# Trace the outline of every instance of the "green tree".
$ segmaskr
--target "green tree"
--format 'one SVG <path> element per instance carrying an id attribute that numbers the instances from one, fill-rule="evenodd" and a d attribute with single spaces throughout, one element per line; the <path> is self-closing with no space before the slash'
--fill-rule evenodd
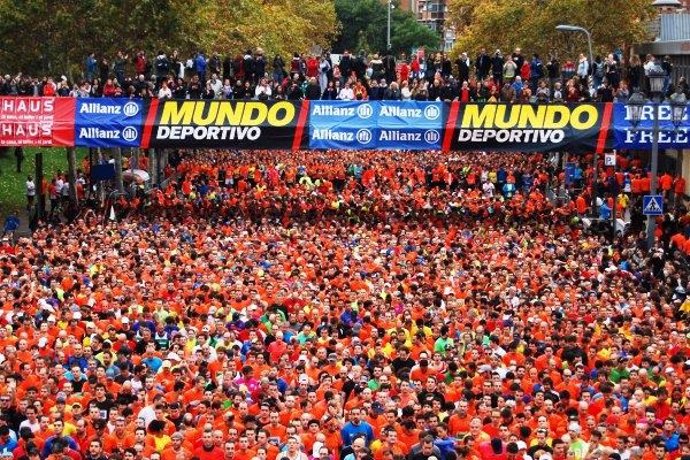
<path id="1" fill-rule="evenodd" d="M 332 49 L 336 52 L 341 53 L 345 50 L 356 52 L 361 49 L 368 51 L 383 51 L 386 45 L 385 41 L 386 19 L 387 14 L 385 5 L 379 0 L 335 0 L 335 9 L 337 20 L 341 26 L 340 33 L 332 44 Z"/>
<path id="2" fill-rule="evenodd" d="M 297 2 L 289 0 L 234 0 L 230 9 L 225 2 L 208 2 L 202 9 L 200 20 L 204 25 L 198 39 L 200 45 L 207 48 L 220 49 L 231 49 L 238 51 L 262 47 L 269 57 L 277 53 L 287 58 L 294 52 L 306 52 L 316 46 L 326 49 L 337 30 L 334 0 L 301 0 Z"/>
<path id="3" fill-rule="evenodd" d="M 232 4 L 218 0 L 94 0 L 55 2 L 44 0 L 0 0 L 0 33 L 3 38 L 3 45 L 0 49 L 0 59 L 20 71 L 34 73 L 71 74 L 75 77 L 81 73 L 85 58 L 91 51 L 112 58 L 118 49 L 128 51 L 143 49 L 154 55 L 159 49 L 166 50 L 179 49 L 184 55 L 202 47 L 209 51 L 234 54 L 250 48 L 262 47 L 268 55 L 278 53 L 286 55 L 294 51 L 307 51 L 314 46 L 327 47 L 337 30 L 334 0 L 303 0 L 296 2 L 285 0 L 233 0 Z"/>
<path id="4" fill-rule="evenodd" d="M 417 21 L 411 13 L 400 11 L 400 13 L 394 13 L 392 21 L 391 43 L 392 47 L 392 51 L 396 54 L 404 53 L 409 54 L 415 48 L 424 47 L 428 49 L 438 49 L 440 42 L 440 35 Z"/>
<path id="5" fill-rule="evenodd" d="M 647 24 L 654 14 L 654 10 L 649 0 L 612 0 L 594 3 L 589 0 L 525 0 L 518 2 L 510 0 L 496 0 L 489 2 L 478 2 L 474 0 L 449 0 L 448 22 L 455 26 L 458 38 L 453 53 L 467 52 L 474 53 L 483 47 L 490 51 L 499 48 L 506 52 L 520 46 L 524 53 L 538 52 L 544 55 L 552 53 L 560 56 L 573 57 L 572 53 L 586 51 L 587 44 L 584 35 L 558 32 L 554 28 L 559 24 L 575 24 L 591 31 L 595 53 L 607 53 L 618 47 L 624 47 L 648 39 Z"/>
<path id="6" fill-rule="evenodd" d="M 335 7 L 336 14 L 340 27 L 340 33 L 333 42 L 332 49 L 336 52 L 342 52 L 347 49 L 356 52 L 363 50 L 367 52 L 385 52 L 387 47 L 386 39 L 387 21 L 387 1 L 377 0 L 335 0 Z M 392 52 L 396 54 L 402 52 L 409 53 L 412 48 L 421 47 L 437 48 L 441 39 L 437 34 L 418 22 L 412 13 L 399 8 L 399 2 L 395 1 L 391 19 L 391 38 Z"/>
<path id="7" fill-rule="evenodd" d="M 0 33 L 3 37 L 4 45 L 0 50 L 0 58 L 5 62 L 12 62 L 17 69 L 31 72 L 68 73 L 78 73 L 82 67 L 84 59 L 89 52 L 103 53 L 110 56 L 118 49 L 144 49 L 154 52 L 159 48 L 188 47 L 196 37 L 185 28 L 185 15 L 193 15 L 197 12 L 195 0 L 184 3 L 177 0 L 82 0 L 74 2 L 50 2 L 46 0 L 29 0 L 21 3 L 11 0 L 0 0 L 0 8 L 4 13 L 0 21 Z"/>

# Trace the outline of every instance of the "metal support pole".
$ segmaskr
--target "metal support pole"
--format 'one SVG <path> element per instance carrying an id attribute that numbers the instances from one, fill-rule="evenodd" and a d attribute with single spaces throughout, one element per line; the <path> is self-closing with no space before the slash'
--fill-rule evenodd
<path id="1" fill-rule="evenodd" d="M 593 56 L 592 46 L 591 33 L 586 29 L 582 28 L 582 31 L 586 34 L 588 42 L 589 54 L 589 60 L 588 73 L 590 74 L 588 78 L 588 85 L 591 85 L 593 81 L 592 77 L 593 73 L 593 69 L 592 68 L 594 63 Z"/>
<path id="2" fill-rule="evenodd" d="M 88 185 L 88 191 L 86 194 L 87 200 L 92 198 L 93 192 L 93 174 L 94 156 L 95 148 L 89 148 L 89 162 Z"/>
<path id="3" fill-rule="evenodd" d="M 153 148 L 148 149 L 149 167 L 149 173 L 151 178 L 151 182 L 152 186 L 157 186 L 160 182 L 158 171 L 158 166 L 159 158 L 157 149 Z"/>
<path id="4" fill-rule="evenodd" d="M 118 192 L 124 193 L 123 171 L 122 166 L 122 152 L 121 148 L 113 148 L 111 149 L 115 162 L 115 185 Z"/>
<path id="5" fill-rule="evenodd" d="M 659 112 L 659 103 L 655 102 L 653 105 L 653 128 L 652 132 L 653 138 L 652 150 L 651 167 L 650 194 L 654 196 L 657 192 L 658 157 L 659 151 L 659 137 L 660 133 Z M 647 244 L 648 249 L 652 248 L 655 240 L 656 220 L 656 216 L 647 216 L 647 228 L 646 228 Z"/>
<path id="6" fill-rule="evenodd" d="M 613 178 L 613 189 L 612 196 L 613 194 L 612 217 L 612 244 L 615 244 L 616 238 L 616 234 L 617 218 L 616 214 L 617 206 L 617 191 L 618 185 L 616 175 L 616 163 L 614 163 Z"/>
<path id="7" fill-rule="evenodd" d="M 592 199 L 591 204 L 592 214 L 594 217 L 598 217 L 597 207 L 596 203 L 597 193 L 597 184 L 599 176 L 598 165 L 599 156 L 597 151 L 595 149 L 593 163 L 594 161 L 593 168 L 592 193 Z"/>
<path id="8" fill-rule="evenodd" d="M 592 211 L 593 215 L 597 217 L 596 200 L 596 185 L 599 177 L 598 166 L 598 153 L 595 149 L 594 160 L 594 175 L 593 190 Z M 589 59 L 588 73 L 591 74 L 592 67 L 594 62 L 593 57 L 591 34 L 587 29 L 581 28 L 579 29 L 586 34 L 587 40 L 588 41 Z M 592 80 L 591 75 L 588 78 L 588 88 L 591 84 Z M 615 231 L 615 224 L 614 226 L 614 233 Z"/>
<path id="9" fill-rule="evenodd" d="M 39 220 L 43 219 L 45 211 L 45 196 L 43 188 L 44 175 L 43 166 L 43 152 L 40 150 L 35 153 L 35 181 L 37 193 L 36 212 L 36 218 Z M 29 215 L 29 219 L 31 219 L 31 215 Z M 29 213 L 33 212 L 30 209 Z"/>
<path id="10" fill-rule="evenodd" d="M 69 199 L 72 205 L 78 205 L 77 180 L 77 167 L 76 152 L 76 148 L 72 147 L 67 147 L 66 151 L 68 162 L 68 172 L 69 194 Z"/>

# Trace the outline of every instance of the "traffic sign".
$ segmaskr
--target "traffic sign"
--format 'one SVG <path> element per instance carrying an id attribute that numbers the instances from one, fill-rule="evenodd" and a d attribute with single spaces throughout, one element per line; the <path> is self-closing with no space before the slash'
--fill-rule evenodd
<path id="1" fill-rule="evenodd" d="M 643 214 L 647 216 L 658 216 L 663 215 L 663 199 L 662 195 L 643 195 Z"/>
<path id="2" fill-rule="evenodd" d="M 616 165 L 616 154 L 614 153 L 606 153 L 605 156 L 605 166 L 609 167 L 610 166 L 615 167 Z"/>

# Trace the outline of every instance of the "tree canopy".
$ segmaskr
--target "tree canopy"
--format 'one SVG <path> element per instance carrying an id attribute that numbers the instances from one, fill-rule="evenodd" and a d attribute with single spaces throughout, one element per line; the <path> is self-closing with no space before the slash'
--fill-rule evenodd
<path id="1" fill-rule="evenodd" d="M 198 42 L 202 47 L 235 50 L 254 49 L 261 46 L 269 57 L 277 53 L 287 58 L 295 52 L 307 52 L 314 47 L 328 48 L 338 28 L 333 0 L 301 0 L 297 2 L 290 0 L 233 0 L 231 8 L 226 2 L 216 1 L 207 3 L 202 1 L 201 12 L 198 22 L 206 25 L 206 30 L 200 35 Z"/>
<path id="2" fill-rule="evenodd" d="M 544 55 L 571 56 L 577 52 L 586 52 L 587 44 L 585 34 L 564 33 L 555 30 L 557 24 L 569 24 L 583 27 L 591 32 L 594 52 L 603 54 L 648 39 L 647 24 L 654 14 L 654 10 L 649 0 L 609 0 L 605 2 L 593 0 L 524 0 L 517 2 L 510 0 L 495 0 L 488 2 L 478 2 L 474 0 L 448 0 L 448 22 L 455 25 L 457 38 L 454 54 L 465 52 L 475 53 L 484 46 L 490 53 L 497 48 L 505 52 L 511 51 L 516 47 L 521 47 L 526 53 L 538 52 Z"/>
<path id="3" fill-rule="evenodd" d="M 356 52 L 362 50 L 369 52 L 385 52 L 387 47 L 386 39 L 387 21 L 387 1 L 375 0 L 335 0 L 335 11 L 341 28 L 340 33 L 334 42 L 332 48 L 334 52 L 342 53 L 345 49 Z M 439 46 L 440 36 L 436 33 L 418 22 L 412 13 L 399 8 L 399 2 L 393 1 L 394 7 L 391 14 L 391 51 L 395 54 L 403 52 L 408 53 L 414 48 L 425 46 L 434 49 Z"/>
<path id="4" fill-rule="evenodd" d="M 305 52 L 315 46 L 327 47 L 337 31 L 334 0 L 301 0 L 297 2 L 285 0 L 233 0 L 232 4 L 217 0 L 83 0 L 72 2 L 50 2 L 46 0 L 0 0 L 0 33 L 3 38 L 3 45 L 0 49 L 0 59 L 18 70 L 30 72 L 68 73 L 82 67 L 86 55 L 91 52 L 111 57 L 119 50 L 145 49 L 152 52 L 176 49 L 183 53 L 191 53 L 202 47 L 208 52 L 235 53 L 261 46 L 269 56 L 278 53 L 287 56 L 296 51 Z"/>

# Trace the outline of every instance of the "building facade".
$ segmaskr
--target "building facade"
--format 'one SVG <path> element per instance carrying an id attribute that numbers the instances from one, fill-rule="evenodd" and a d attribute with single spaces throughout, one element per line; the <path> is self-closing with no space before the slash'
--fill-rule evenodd
<path id="1" fill-rule="evenodd" d="M 424 24 L 432 30 L 436 31 L 441 34 L 443 33 L 445 18 L 447 11 L 447 4 L 446 0 L 417 0 L 416 2 L 417 18 L 419 22 Z"/>
<path id="2" fill-rule="evenodd" d="M 652 41 L 635 45 L 632 51 L 643 58 L 648 53 L 660 58 L 668 55 L 673 65 L 673 73 L 672 78 L 675 82 L 681 77 L 690 78 L 690 0 L 654 0 L 653 4 L 657 9 L 659 14 L 657 18 L 650 26 L 650 31 L 654 39 Z M 687 180 L 685 194 L 690 196 L 690 150 L 686 149 L 681 150 L 667 149 L 659 160 L 669 165 L 675 164 L 675 168 L 667 168 L 674 170 L 676 174 L 680 174 Z"/>
<path id="3" fill-rule="evenodd" d="M 417 8 L 417 0 L 400 0 L 399 3 L 399 7 L 404 11 L 409 11 L 415 14 L 416 14 Z"/>

